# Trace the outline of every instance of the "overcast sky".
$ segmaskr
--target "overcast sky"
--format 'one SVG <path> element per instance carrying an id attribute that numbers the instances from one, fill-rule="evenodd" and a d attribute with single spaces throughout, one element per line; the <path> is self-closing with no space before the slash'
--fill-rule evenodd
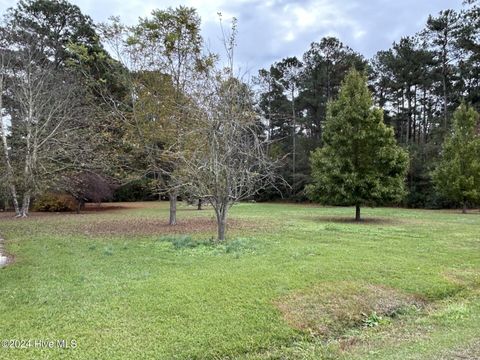
<path id="1" fill-rule="evenodd" d="M 134 25 L 139 16 L 146 16 L 155 8 L 164 8 L 184 5 L 196 7 L 202 19 L 203 36 L 213 51 L 220 51 L 220 30 L 217 12 L 222 12 L 225 20 L 234 15 L 238 20 L 238 45 L 236 61 L 243 71 L 248 71 L 254 74 L 259 68 L 268 66 L 275 61 L 288 56 L 301 56 L 308 48 L 311 42 L 318 41 L 324 36 L 335 36 L 348 45 L 368 58 L 379 50 L 386 49 L 403 35 L 411 35 L 423 28 L 429 14 L 435 14 L 446 8 L 461 8 L 461 0 L 296 0 L 186 0 L 181 2 L 170 0 L 70 0 L 80 7 L 83 12 L 89 15 L 97 22 L 105 21 L 112 15 L 120 16 L 123 22 Z M 14 6 L 16 2 L 12 0 L 0 0 L 0 8 L 2 12 L 8 7 Z"/>

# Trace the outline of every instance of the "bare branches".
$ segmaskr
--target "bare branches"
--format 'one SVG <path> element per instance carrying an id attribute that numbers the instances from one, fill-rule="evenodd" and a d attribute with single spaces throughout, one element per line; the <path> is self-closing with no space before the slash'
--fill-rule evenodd
<path id="1" fill-rule="evenodd" d="M 232 76 L 230 71 L 224 72 L 219 70 L 212 76 L 206 78 L 195 94 L 196 103 L 192 110 L 192 116 L 196 121 L 194 130 L 184 135 L 181 164 L 175 174 L 185 186 L 190 197 L 204 199 L 211 203 L 216 213 L 218 228 L 218 241 L 225 240 L 226 219 L 229 208 L 237 202 L 249 198 L 272 183 L 275 176 L 275 164 L 267 155 L 267 140 L 254 109 L 251 90 L 247 84 Z"/>
<path id="2" fill-rule="evenodd" d="M 42 51 L 42 43 L 34 35 L 20 29 L 16 29 L 14 24 L 2 28 L 3 39 L 1 50 L 1 90 L 2 99 L 0 106 L 2 112 L 1 131 L 4 159 L 8 173 L 8 179 L 11 195 L 17 215 L 27 216 L 31 197 L 45 184 L 52 182 L 52 176 L 57 170 L 73 164 L 70 160 L 75 157 L 74 153 L 84 148 L 78 137 L 78 131 L 86 126 L 88 115 L 85 111 L 83 91 L 74 73 L 65 68 L 59 66 Z M 22 208 L 17 207 L 17 188 L 23 193 Z M 8 130 L 5 121 L 6 117 L 11 125 Z"/>

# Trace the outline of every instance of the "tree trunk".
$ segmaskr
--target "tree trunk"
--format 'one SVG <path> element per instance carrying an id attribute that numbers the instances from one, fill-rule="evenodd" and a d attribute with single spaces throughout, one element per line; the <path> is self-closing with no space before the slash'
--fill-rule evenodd
<path id="1" fill-rule="evenodd" d="M 422 143 L 425 144 L 426 142 L 427 125 L 426 112 L 427 103 L 426 102 L 426 88 L 424 88 L 423 93 L 423 120 L 422 118 L 423 126 Z"/>
<path id="2" fill-rule="evenodd" d="M 443 89 L 443 94 L 444 100 L 443 98 L 444 103 L 444 107 L 443 111 L 444 115 L 444 130 L 447 130 L 448 112 L 448 101 L 447 88 L 446 81 L 447 83 L 446 76 L 447 75 L 444 75 L 442 83 Z"/>
<path id="3" fill-rule="evenodd" d="M 221 209 L 217 211 L 216 212 L 217 220 L 217 224 L 218 234 L 217 241 L 221 242 L 225 241 L 226 224 L 227 214 L 227 206 L 226 206 Z"/>
<path id="4" fill-rule="evenodd" d="M 2 115 L 0 113 L 0 133 L 2 140 L 4 160 L 6 168 L 8 186 L 10 191 L 10 195 L 12 196 L 12 200 L 16 216 L 20 216 L 20 211 L 16 189 L 14 181 L 15 181 L 14 171 L 10 161 L 10 154 L 8 149 L 7 136 Z M 1 110 L 1 98 L 0 100 L 0 112 Z"/>
<path id="5" fill-rule="evenodd" d="M 77 208 L 76 213 L 79 214 L 81 213 L 79 212 L 85 208 L 85 200 L 81 199 L 80 199 L 78 200 L 77 201 Z"/>
<path id="6" fill-rule="evenodd" d="M 202 210 L 202 200 L 200 197 L 198 200 L 197 210 Z"/>
<path id="7" fill-rule="evenodd" d="M 443 31 L 442 55 L 442 76 L 443 98 L 444 128 L 444 130 L 447 130 L 448 112 L 448 94 L 447 87 L 448 65 L 448 49 L 450 30 L 450 23 L 448 20 L 448 24 Z"/>
<path id="8" fill-rule="evenodd" d="M 442 47 L 442 76 L 443 98 L 443 104 L 444 126 L 444 130 L 447 130 L 448 112 L 448 100 L 447 81 L 448 59 L 448 52 L 447 48 L 448 38 L 448 32 L 449 31 L 445 30 L 444 35 L 444 39 Z"/>
<path id="9" fill-rule="evenodd" d="M 409 84 L 408 89 L 407 91 L 406 91 L 408 111 L 408 116 L 406 132 L 407 144 L 409 144 L 411 143 L 412 131 L 412 118 L 411 99 L 411 89 Z"/>
<path id="10" fill-rule="evenodd" d="M 462 213 L 465 214 L 467 213 L 467 206 L 466 201 L 463 201 L 463 204 Z"/>
<path id="11" fill-rule="evenodd" d="M 12 197 L 13 206 L 14 206 L 15 215 L 18 217 L 22 214 L 20 214 L 20 209 L 18 201 L 18 197 L 16 192 L 16 188 L 14 184 L 10 184 L 9 189 L 10 187 L 10 193 Z"/>
<path id="12" fill-rule="evenodd" d="M 24 194 L 23 198 L 21 212 L 20 216 L 23 217 L 28 217 L 29 212 L 30 200 L 30 194 L 28 191 Z"/>
<path id="13" fill-rule="evenodd" d="M 169 224 L 170 225 L 176 225 L 177 223 L 176 219 L 177 201 L 177 190 L 171 190 L 169 194 L 170 211 Z"/>
<path id="14" fill-rule="evenodd" d="M 414 85 L 414 98 L 413 111 L 413 115 L 412 128 L 413 126 L 412 132 L 413 140 L 414 144 L 416 141 L 418 144 L 417 127 L 417 85 Z"/>
<path id="15" fill-rule="evenodd" d="M 292 136 L 293 145 L 292 154 L 292 192 L 295 197 L 296 193 L 296 121 L 295 100 L 295 93 L 294 95 L 295 88 L 296 87 L 292 86 L 292 94 L 291 92 L 292 100 L 292 121 L 293 119 Z"/>
<path id="16" fill-rule="evenodd" d="M 32 181 L 31 182 L 32 168 L 32 151 L 31 146 L 32 130 L 30 124 L 32 124 L 32 111 L 30 106 L 29 116 L 27 123 L 26 146 L 26 151 L 24 168 L 23 179 L 24 192 L 20 217 L 27 217 L 29 209 L 30 203 L 30 192 Z"/>
<path id="17" fill-rule="evenodd" d="M 361 206 L 357 205 L 356 206 L 355 222 L 356 220 L 357 222 L 361 220 L 361 216 L 360 207 Z"/>

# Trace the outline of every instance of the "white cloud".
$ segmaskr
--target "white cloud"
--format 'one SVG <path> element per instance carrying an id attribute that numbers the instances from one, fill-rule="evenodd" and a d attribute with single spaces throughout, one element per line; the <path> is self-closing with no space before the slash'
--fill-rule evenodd
<path id="1" fill-rule="evenodd" d="M 195 7 L 202 19 L 203 35 L 213 50 L 223 51 L 219 40 L 221 36 L 217 12 L 222 12 L 225 26 L 228 26 L 228 20 L 234 16 L 238 19 L 238 40 L 237 61 L 254 70 L 268 65 L 287 56 L 300 55 L 307 50 L 311 42 L 318 41 L 324 36 L 332 35 L 338 37 L 345 43 L 368 57 L 379 50 L 387 48 L 402 35 L 412 35 L 422 27 L 429 13 L 435 13 L 444 8 L 452 7 L 452 0 L 404 0 L 400 2 L 385 0 L 343 0 L 339 1 L 327 0 L 189 0 L 182 1 L 166 0 L 161 1 L 155 0 L 71 0 L 96 21 L 106 21 L 110 15 L 119 15 L 126 24 L 134 24 L 139 17 L 148 16 L 152 9 L 172 7 L 182 5 Z M 0 0 L 0 11 L 14 5 L 13 0 Z M 454 6 L 459 7 L 461 2 L 456 0 Z"/>

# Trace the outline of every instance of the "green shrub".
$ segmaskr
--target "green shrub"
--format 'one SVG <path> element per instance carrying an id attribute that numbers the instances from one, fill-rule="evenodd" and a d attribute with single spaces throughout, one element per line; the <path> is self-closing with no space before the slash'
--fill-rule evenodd
<path id="1" fill-rule="evenodd" d="M 363 313 L 364 318 L 362 322 L 365 327 L 374 327 L 379 326 L 383 319 L 382 316 L 377 315 L 377 313 L 375 312 L 373 312 L 369 315 Z"/>
<path id="2" fill-rule="evenodd" d="M 108 256 L 112 256 L 113 254 L 113 249 L 111 245 L 109 245 L 104 248 L 104 255 Z"/>
<path id="3" fill-rule="evenodd" d="M 194 248 L 200 245 L 200 242 L 194 240 L 189 236 L 179 236 L 181 237 L 176 237 L 171 240 L 172 245 L 175 249 Z"/>
<path id="4" fill-rule="evenodd" d="M 75 199 L 71 196 L 66 194 L 46 193 L 35 199 L 33 206 L 33 210 L 43 212 L 56 212 L 75 211 L 77 207 Z"/>
<path id="5" fill-rule="evenodd" d="M 181 235 L 183 236 L 164 236 L 159 239 L 159 241 L 164 242 L 168 242 L 172 244 L 175 249 L 190 249 L 195 248 L 199 246 L 205 245 L 209 245 L 211 241 L 201 240 L 196 240 L 191 237 L 192 236 L 185 235 Z"/>
<path id="6" fill-rule="evenodd" d="M 247 250 L 252 250 L 252 247 L 249 240 L 247 239 L 242 238 L 238 238 L 231 241 L 228 241 L 225 245 L 225 252 L 228 253 L 242 253 L 246 251 Z"/>

